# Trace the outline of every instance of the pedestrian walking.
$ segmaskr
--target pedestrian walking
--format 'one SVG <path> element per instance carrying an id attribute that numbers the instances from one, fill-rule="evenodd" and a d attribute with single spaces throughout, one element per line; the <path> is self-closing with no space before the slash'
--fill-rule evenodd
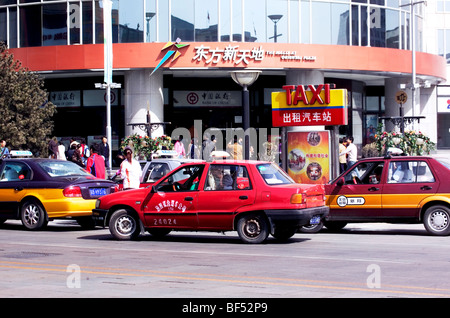
<path id="1" fill-rule="evenodd" d="M 357 161 L 357 148 L 355 144 L 353 142 L 354 140 L 352 136 L 348 137 L 347 136 L 344 142 L 346 147 L 344 151 L 339 153 L 340 156 L 348 154 L 347 159 L 347 169 L 354 165 Z"/>
<path id="2" fill-rule="evenodd" d="M 98 153 L 99 151 L 99 145 L 95 143 L 90 146 L 90 148 L 91 156 L 88 158 L 86 166 L 86 170 L 90 173 L 98 178 L 103 179 L 105 179 L 106 174 L 105 167 L 105 163 L 103 157 Z"/>
<path id="3" fill-rule="evenodd" d="M 84 168 L 85 166 L 83 163 L 82 159 L 81 148 L 81 144 L 77 143 L 75 146 L 74 152 L 73 152 L 71 160 L 72 161 L 80 166 Z"/>
<path id="4" fill-rule="evenodd" d="M 109 162 L 109 157 L 110 149 L 107 138 L 108 137 L 104 136 L 102 138 L 102 143 L 100 144 L 100 148 L 98 154 L 102 156 L 103 156 L 105 164 L 105 168 L 109 170 L 110 169 Z"/>
<path id="5" fill-rule="evenodd" d="M 58 142 L 56 137 L 53 137 L 49 142 L 48 144 L 49 158 L 53 159 L 57 159 L 58 147 Z"/>
<path id="6" fill-rule="evenodd" d="M 346 150 L 346 147 L 344 143 L 344 138 L 339 138 L 339 161 L 340 173 L 342 173 L 346 171 L 347 167 L 347 155 L 345 154 L 340 154 Z"/>
<path id="7" fill-rule="evenodd" d="M 191 141 L 190 145 L 189 145 L 187 157 L 191 159 L 198 159 L 200 158 L 200 154 L 201 152 L 197 144 L 197 140 L 196 138 L 192 138 Z"/>
<path id="8" fill-rule="evenodd" d="M 86 165 L 87 161 L 87 159 L 90 155 L 90 153 L 88 145 L 87 146 L 85 138 L 84 138 L 81 139 L 80 148 L 80 152 L 82 156 L 82 159 L 83 165 Z"/>
<path id="9" fill-rule="evenodd" d="M 216 150 L 216 140 L 215 135 L 211 135 L 210 139 L 209 136 L 209 134 L 207 134 L 203 143 L 203 159 L 209 161 L 211 161 L 212 157 L 211 158 L 211 153 Z"/>
<path id="10" fill-rule="evenodd" d="M 58 142 L 58 146 L 57 159 L 60 160 L 67 160 L 66 156 L 66 152 L 64 144 L 60 141 Z"/>
<path id="11" fill-rule="evenodd" d="M 124 150 L 124 154 L 126 159 L 121 162 L 120 168 L 117 174 L 120 174 L 123 180 L 123 190 L 130 189 L 138 189 L 140 185 L 140 178 L 142 174 L 141 166 L 139 162 L 133 158 L 133 153 L 131 147 L 126 147 Z"/>
<path id="12" fill-rule="evenodd" d="M 235 134 L 234 138 L 234 142 L 233 143 L 229 142 L 227 146 L 227 150 L 230 154 L 234 160 L 242 160 L 243 158 L 243 149 L 241 144 L 239 143 L 238 138 Z"/>
<path id="13" fill-rule="evenodd" d="M 184 158 L 186 155 L 186 153 L 184 145 L 182 141 L 184 136 L 180 135 L 178 140 L 176 141 L 174 145 L 174 149 L 177 153 L 178 154 L 178 158 Z"/>

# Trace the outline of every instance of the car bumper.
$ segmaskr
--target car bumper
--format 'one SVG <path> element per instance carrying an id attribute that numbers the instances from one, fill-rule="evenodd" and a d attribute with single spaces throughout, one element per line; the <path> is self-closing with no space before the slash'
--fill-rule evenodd
<path id="1" fill-rule="evenodd" d="M 311 220 L 315 217 L 315 223 L 321 220 L 329 214 L 329 206 L 322 206 L 318 207 L 302 209 L 265 210 L 265 213 L 269 219 L 273 227 L 279 226 L 300 227 L 311 224 Z"/>
<path id="2" fill-rule="evenodd" d="M 105 226 L 106 222 L 106 217 L 108 213 L 108 210 L 100 209 L 93 209 L 92 212 L 92 217 L 96 224 L 98 225 Z"/>

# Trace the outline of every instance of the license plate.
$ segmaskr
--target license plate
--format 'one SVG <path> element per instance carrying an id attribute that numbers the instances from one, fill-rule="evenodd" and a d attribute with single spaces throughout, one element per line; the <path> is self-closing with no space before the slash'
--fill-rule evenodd
<path id="1" fill-rule="evenodd" d="M 106 188 L 90 188 L 89 191 L 91 197 L 96 197 L 103 196 L 107 194 L 106 192 Z"/>
<path id="2" fill-rule="evenodd" d="M 320 216 L 313 216 L 310 220 L 310 224 L 313 225 L 319 224 L 320 222 L 320 218 L 321 220 Z"/>

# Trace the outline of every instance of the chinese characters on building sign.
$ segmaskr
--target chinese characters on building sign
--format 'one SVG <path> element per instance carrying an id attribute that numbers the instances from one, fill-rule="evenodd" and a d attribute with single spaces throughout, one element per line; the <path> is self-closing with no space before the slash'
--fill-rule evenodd
<path id="1" fill-rule="evenodd" d="M 284 92 L 276 92 L 272 93 L 272 122 L 274 127 L 295 126 L 339 125 L 346 125 L 348 120 L 347 109 L 347 94 L 346 90 L 340 89 L 330 89 L 329 84 L 322 84 L 317 86 L 309 85 L 306 90 L 303 85 L 293 86 L 283 86 Z"/>
<path id="2" fill-rule="evenodd" d="M 217 48 L 213 49 L 207 46 L 202 45 L 195 48 L 195 54 L 192 60 L 199 62 L 204 62 L 205 64 L 231 63 L 235 65 L 243 64 L 247 65 L 251 62 L 263 61 L 265 57 L 280 57 L 281 62 L 282 61 L 314 62 L 317 58 L 314 56 L 298 56 L 295 51 L 265 51 L 262 46 L 249 49 L 239 49 L 239 45 L 229 45 L 222 49 Z"/>

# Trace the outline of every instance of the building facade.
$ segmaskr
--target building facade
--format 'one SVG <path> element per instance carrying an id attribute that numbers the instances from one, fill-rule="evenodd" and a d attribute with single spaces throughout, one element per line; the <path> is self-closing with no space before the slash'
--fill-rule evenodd
<path id="1" fill-rule="evenodd" d="M 450 26 L 442 27 L 442 31 L 432 31 L 438 22 L 434 18 L 439 10 L 449 10 L 449 1 L 428 1 L 428 7 L 419 2 L 411 7 L 409 0 L 112 0 L 113 81 L 122 86 L 111 90 L 113 149 L 117 149 L 120 139 L 133 133 L 146 134 L 136 123 L 161 123 L 153 126 L 152 136 L 171 134 L 177 128 L 184 127 L 195 134 L 212 127 L 219 129 L 242 127 L 242 88 L 231 80 L 230 71 L 242 69 L 256 69 L 262 71 L 258 79 L 250 88 L 250 127 L 272 129 L 270 92 L 279 90 L 285 85 L 316 85 L 329 83 L 349 91 L 348 125 L 338 127 L 339 135 L 353 135 L 359 148 L 370 142 L 381 117 L 399 116 L 399 105 L 394 97 L 403 86 L 409 97 L 403 106 L 405 116 L 424 116 L 421 120 L 410 125 L 409 129 L 420 129 L 442 148 L 450 148 L 449 111 L 440 103 L 447 98 L 450 105 L 450 88 L 446 85 Z M 94 88 L 96 83 L 103 82 L 104 59 L 103 2 L 94 0 L 0 0 L 0 40 L 6 42 L 12 53 L 29 69 L 40 73 L 44 78 L 50 101 L 57 105 L 54 134 L 59 137 L 81 136 L 92 142 L 106 133 L 105 91 Z M 289 130 L 316 130 L 331 128 L 307 126 Z M 399 129 L 386 120 L 386 130 Z M 410 85 L 415 77 L 417 86 Z M 432 42 L 427 36 L 433 32 Z"/>

